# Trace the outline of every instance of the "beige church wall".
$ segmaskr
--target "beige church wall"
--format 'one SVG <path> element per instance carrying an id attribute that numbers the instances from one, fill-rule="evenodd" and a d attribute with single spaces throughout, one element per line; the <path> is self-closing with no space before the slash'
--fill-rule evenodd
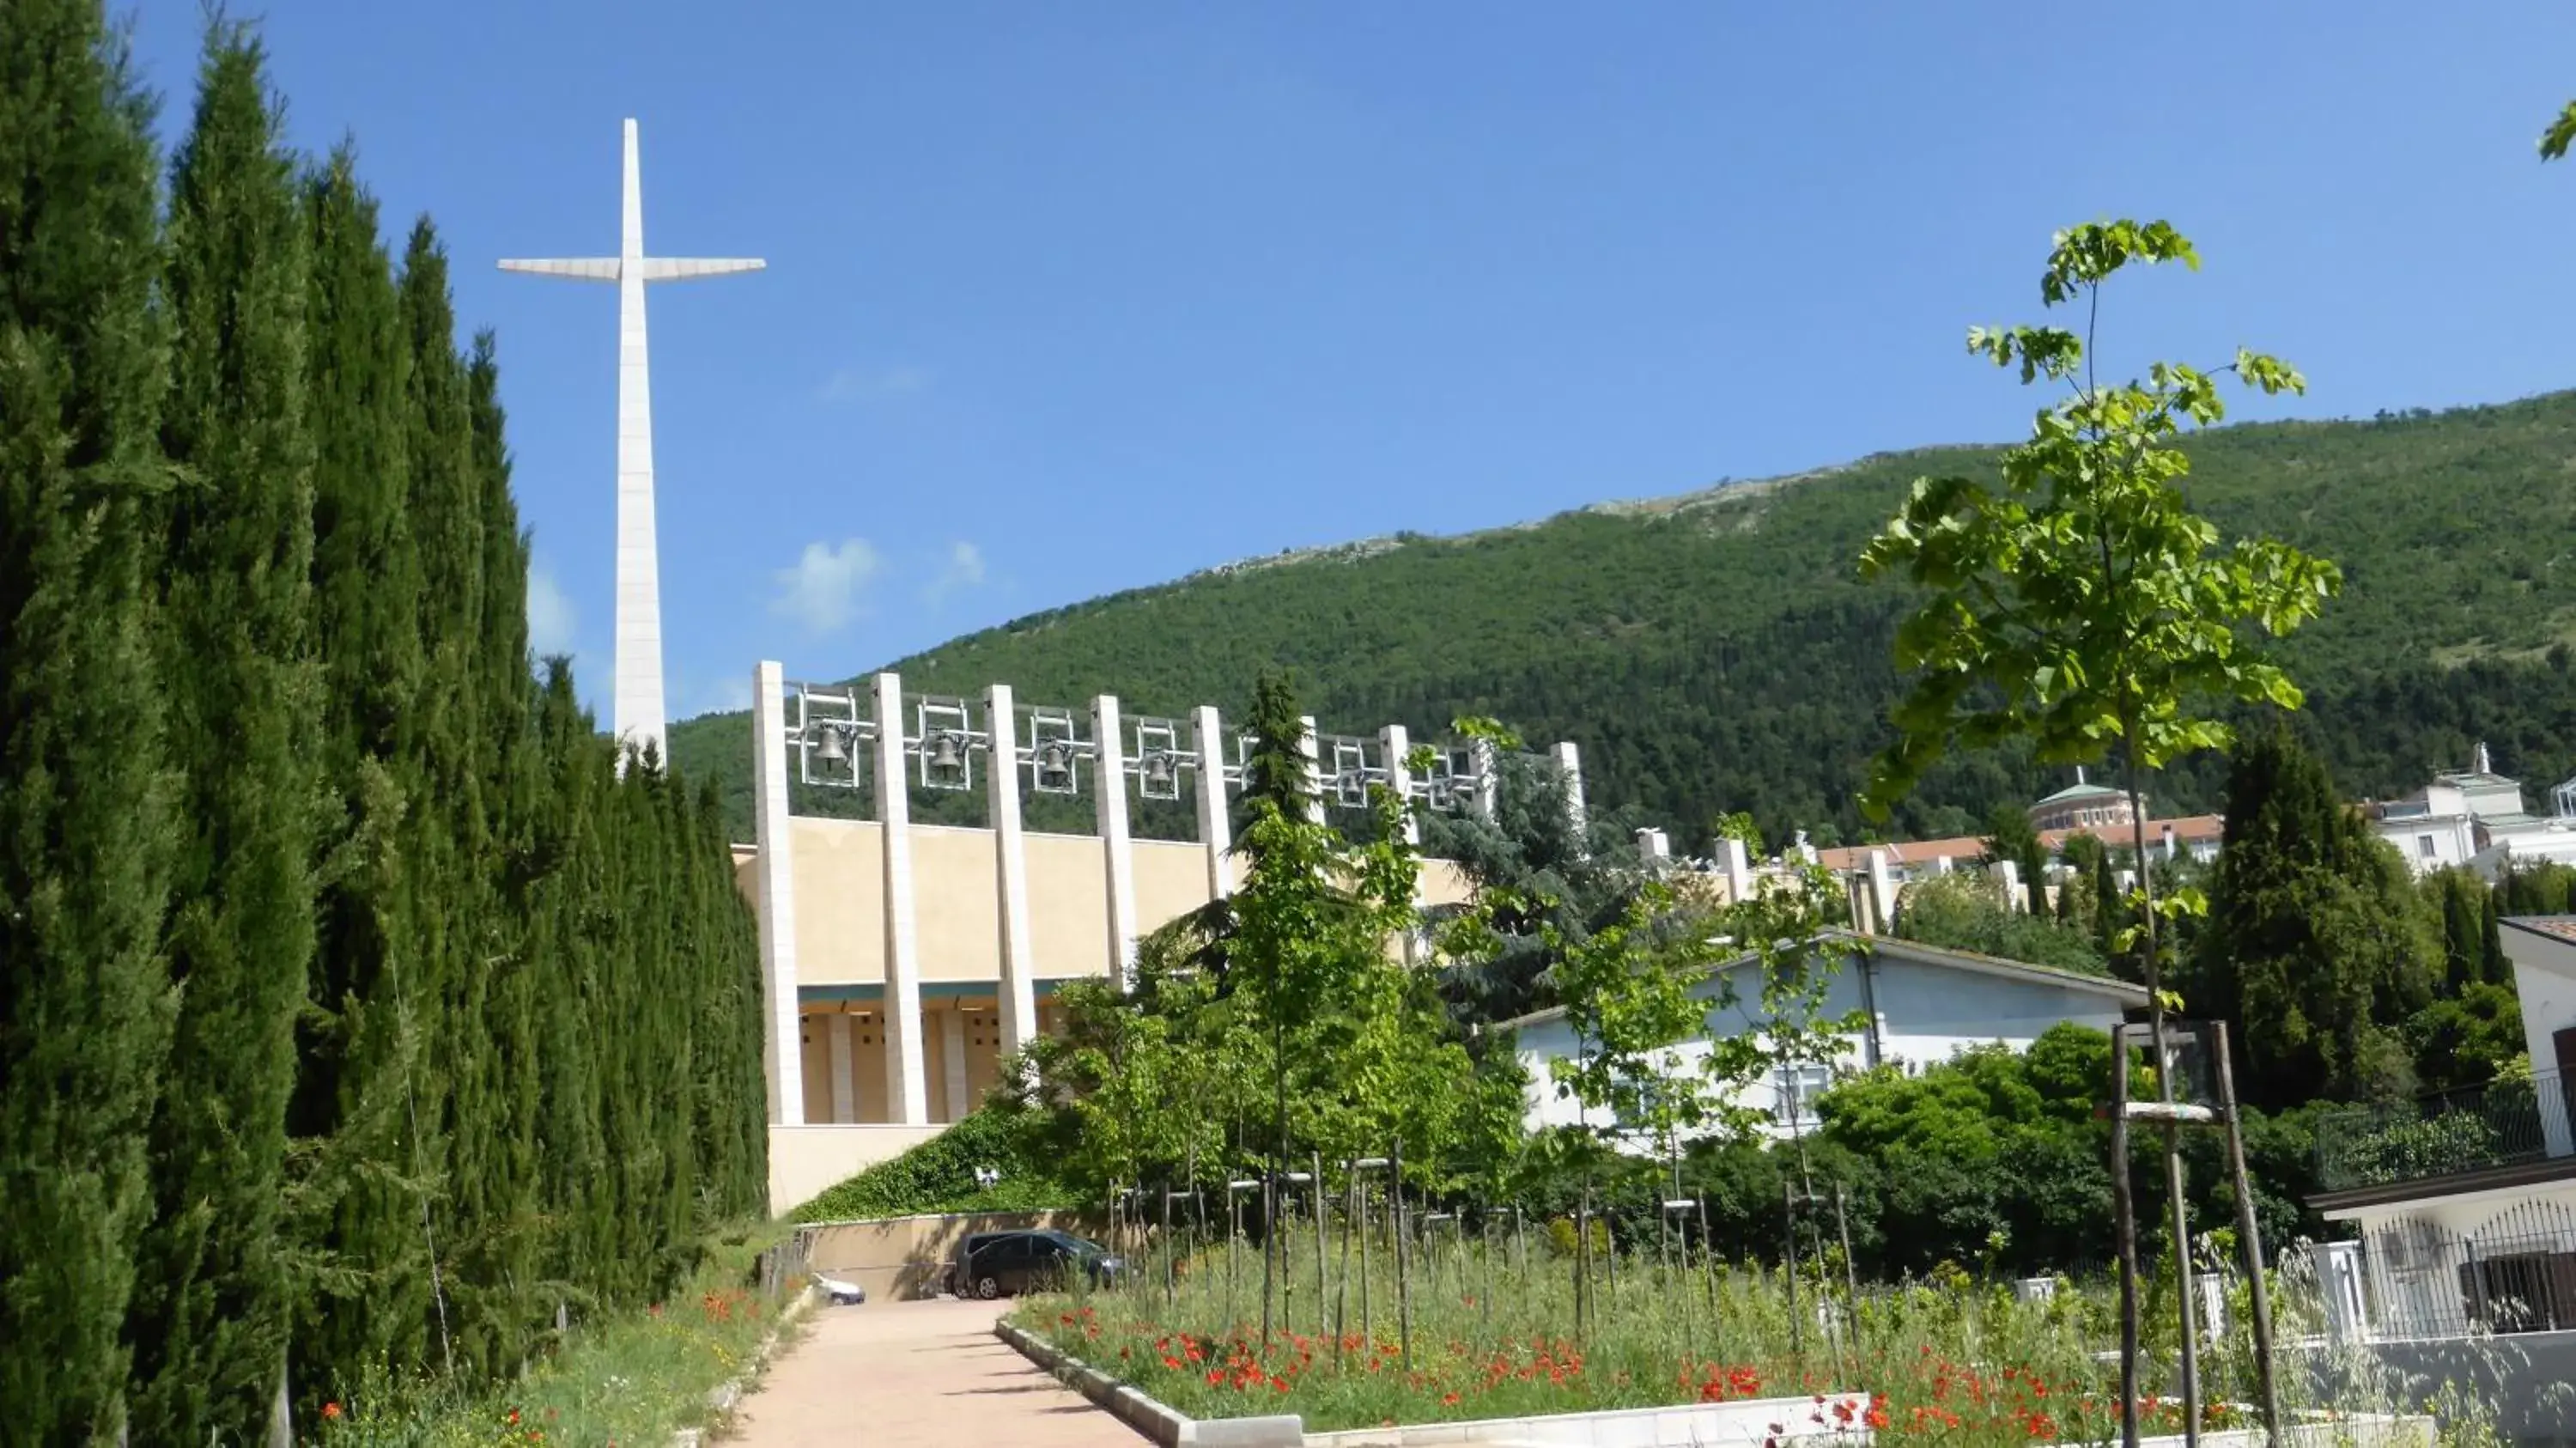
<path id="1" fill-rule="evenodd" d="M 829 1005 L 808 1008 L 801 1018 L 804 1037 L 805 1095 L 809 1124 L 833 1124 L 831 1064 L 829 1050 L 831 1021 L 840 1015 L 849 1020 L 849 1074 L 853 1123 L 883 1123 L 889 1118 L 885 1070 L 885 1049 L 881 1022 L 872 1005 L 857 1005 L 843 1012 Z"/>
<path id="2" fill-rule="evenodd" d="M 1474 893 L 1473 887 L 1463 872 L 1453 861 L 1426 858 L 1421 863 L 1418 886 L 1421 902 L 1426 905 L 1450 905 L 1463 903 L 1471 899 Z"/>
<path id="3" fill-rule="evenodd" d="M 934 1123 L 950 1123 L 957 1118 L 948 1110 L 946 1040 L 942 1017 L 948 1009 L 947 1002 L 935 1004 L 925 1003 L 923 1014 L 924 1079 L 927 1095 L 925 1105 L 927 1118 Z"/>
<path id="4" fill-rule="evenodd" d="M 1107 975 L 1109 967 L 1106 878 L 1102 844 L 1097 837 L 1031 833 L 1023 836 L 1028 883 L 1031 936 L 1036 978 L 1048 979 Z"/>
<path id="5" fill-rule="evenodd" d="M 916 825 L 911 829 L 918 959 L 924 981 L 994 981 L 1000 973 L 996 850 L 992 831 L 982 829 Z"/>
<path id="6" fill-rule="evenodd" d="M 1206 904 L 1210 897 L 1207 887 L 1206 850 L 1195 842 L 1133 841 L 1131 846 L 1139 935 L 1150 933 L 1165 924 Z"/>
<path id="7" fill-rule="evenodd" d="M 829 1122 L 833 1119 L 830 1075 L 829 1032 L 827 1017 L 808 1014 L 801 1018 L 803 1044 L 801 1048 L 804 1118 L 807 1122 Z"/>
<path id="8" fill-rule="evenodd" d="M 852 1024 L 852 1067 L 854 1120 L 861 1123 L 882 1123 L 891 1120 L 890 1096 L 886 1078 L 886 1048 L 881 1017 L 872 1012 L 862 1016 L 854 1016 Z"/>
<path id="9" fill-rule="evenodd" d="M 883 867 L 879 826 L 874 822 L 797 818 L 793 823 L 791 845 L 794 879 L 797 970 L 800 985 L 883 981 Z"/>
<path id="10" fill-rule="evenodd" d="M 997 1009 L 991 1003 L 975 1003 L 965 1009 L 965 1029 L 967 1072 L 972 1100 L 980 1103 L 984 1092 L 999 1081 L 999 1023 Z"/>

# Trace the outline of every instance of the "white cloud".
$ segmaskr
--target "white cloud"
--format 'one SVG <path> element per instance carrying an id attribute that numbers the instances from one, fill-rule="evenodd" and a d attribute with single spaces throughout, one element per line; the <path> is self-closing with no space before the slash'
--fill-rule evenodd
<path id="1" fill-rule="evenodd" d="M 926 600 L 936 603 L 952 592 L 981 585 L 986 579 L 986 565 L 979 548 L 973 543 L 961 540 L 951 544 L 941 571 L 925 589 Z"/>
<path id="2" fill-rule="evenodd" d="M 836 370 L 818 390 L 823 401 L 836 403 L 882 401 L 914 395 L 927 390 L 933 381 L 933 374 L 929 368 L 911 364 L 898 364 L 884 367 L 849 367 Z"/>
<path id="3" fill-rule="evenodd" d="M 577 634 L 577 616 L 573 605 L 544 565 L 532 562 L 527 579 L 526 610 L 530 650 L 538 658 L 574 652 Z"/>
<path id="4" fill-rule="evenodd" d="M 860 615 L 863 591 L 882 566 L 874 549 L 864 540 L 851 537 L 836 546 L 819 541 L 807 544 L 796 565 L 775 573 L 777 592 L 771 603 L 772 612 L 794 619 L 816 634 L 840 630 Z"/>

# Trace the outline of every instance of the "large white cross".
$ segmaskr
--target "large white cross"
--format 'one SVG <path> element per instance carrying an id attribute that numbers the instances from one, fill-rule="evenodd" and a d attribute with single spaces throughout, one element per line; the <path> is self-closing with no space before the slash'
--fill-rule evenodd
<path id="1" fill-rule="evenodd" d="M 646 257 L 643 250 L 637 121 L 624 121 L 623 222 L 621 252 L 614 258 L 501 260 L 502 270 L 580 280 L 616 282 L 620 289 L 620 327 L 617 480 L 617 532 L 613 731 L 622 747 L 651 748 L 666 758 L 665 713 L 658 589 L 658 565 L 644 284 L 760 270 L 766 264 L 760 259 Z"/>

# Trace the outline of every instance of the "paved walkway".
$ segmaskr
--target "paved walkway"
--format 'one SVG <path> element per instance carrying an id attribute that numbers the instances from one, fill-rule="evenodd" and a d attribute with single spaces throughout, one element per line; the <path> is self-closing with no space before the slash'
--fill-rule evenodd
<path id="1" fill-rule="evenodd" d="M 1147 1440 L 1043 1373 L 991 1334 L 1001 1304 L 943 1299 L 813 1309 L 802 1340 L 771 1364 L 758 1391 L 741 1405 L 721 1442 L 746 1448 L 811 1448 L 864 1443 L 871 1448 L 962 1448 L 976 1444 L 1027 1445 L 1031 1448 L 1140 1448 Z"/>

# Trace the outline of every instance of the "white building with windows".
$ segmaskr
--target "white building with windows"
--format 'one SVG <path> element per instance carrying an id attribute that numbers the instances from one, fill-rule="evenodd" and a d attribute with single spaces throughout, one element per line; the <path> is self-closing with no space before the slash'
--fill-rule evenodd
<path id="1" fill-rule="evenodd" d="M 2515 975 L 2529 1066 L 2483 1085 L 2401 1101 L 2351 1107 L 2319 1119 L 2316 1130 L 2319 1190 L 2308 1204 L 2352 1238 L 2320 1246 L 2317 1269 L 2334 1337 L 2363 1346 L 2427 1394 L 2446 1377 L 2494 1397 L 2507 1441 L 2558 1441 L 2569 1418 L 2566 1383 L 2576 1382 L 2576 1124 L 2576 917 L 2507 917 L 2500 934 Z"/>
<path id="2" fill-rule="evenodd" d="M 2477 745 L 2470 770 L 2437 773 L 2425 789 L 2403 799 L 2365 806 L 2375 832 L 2399 851 L 2418 875 L 2465 865 L 2492 880 L 2514 866 L 2550 862 L 2576 865 L 2576 779 L 2553 790 L 2550 815 L 2538 817 L 2527 812 L 2520 782 L 2494 771 L 2486 745 Z"/>
<path id="3" fill-rule="evenodd" d="M 1787 1066 L 1771 1080 L 1747 1088 L 1738 1104 L 1769 1114 L 1773 1135 L 1784 1138 L 1816 1126 L 1814 1102 L 1837 1076 L 1889 1064 L 1912 1072 L 1944 1062 L 1967 1047 L 1998 1044 L 2022 1051 L 2051 1027 L 2068 1022 L 2107 1032 L 2128 1011 L 2147 1007 L 2147 992 L 2126 982 L 1928 946 L 1910 941 L 1836 931 L 1820 937 L 1815 945 L 1829 974 L 1820 1018 L 1859 1012 L 1865 1029 L 1842 1038 L 1834 1059 Z M 1516 1032 L 1515 1048 L 1529 1078 L 1524 1124 L 1531 1130 L 1584 1123 L 1586 1113 L 1558 1087 L 1554 1063 L 1579 1057 L 1582 1050 L 1561 1008 L 1523 1016 L 1494 1028 Z M 1704 1060 L 1714 1041 L 1765 1031 L 1759 961 L 1749 955 L 1715 969 L 1693 992 L 1709 1004 L 1705 1035 L 1672 1048 L 1677 1061 Z"/>

